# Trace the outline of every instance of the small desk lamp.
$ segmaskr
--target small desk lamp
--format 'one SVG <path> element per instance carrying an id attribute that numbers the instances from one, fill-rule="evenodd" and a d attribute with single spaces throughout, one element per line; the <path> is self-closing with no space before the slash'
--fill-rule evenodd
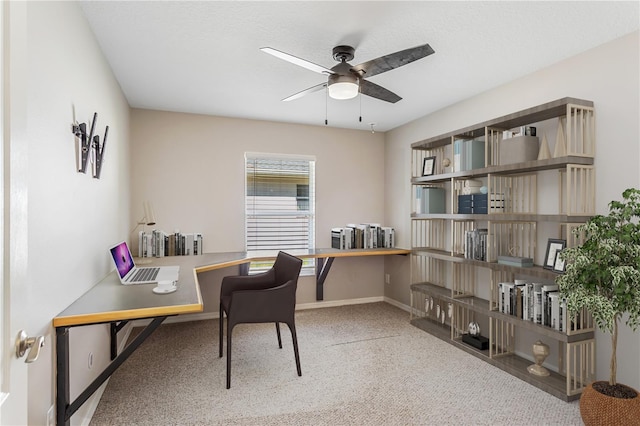
<path id="1" fill-rule="evenodd" d="M 139 226 L 140 224 L 145 225 L 155 225 L 156 221 L 154 211 L 152 206 L 150 202 L 149 201 L 145 201 L 143 202 L 144 212 L 144 217 L 138 222 Z"/>
<path id="2" fill-rule="evenodd" d="M 144 201 L 143 204 L 144 214 L 143 218 L 140 219 L 137 224 L 138 226 L 142 225 L 145 232 L 146 232 L 146 227 L 147 225 L 151 226 L 156 224 L 155 214 L 152 206 L 149 201 Z M 151 260 L 139 260 L 135 263 L 142 264 L 148 264 L 152 262 Z"/>

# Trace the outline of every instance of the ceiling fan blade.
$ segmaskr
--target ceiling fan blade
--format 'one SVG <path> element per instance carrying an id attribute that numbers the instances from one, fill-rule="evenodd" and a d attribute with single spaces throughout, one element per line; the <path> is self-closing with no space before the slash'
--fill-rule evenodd
<path id="1" fill-rule="evenodd" d="M 323 89 L 327 86 L 327 83 L 325 82 L 309 88 L 283 99 L 282 101 L 289 101 L 294 100 L 306 95 L 307 94 L 322 90 Z"/>
<path id="2" fill-rule="evenodd" d="M 294 56 L 289 54 L 269 47 L 264 47 L 259 49 L 264 52 L 272 55 L 276 57 L 318 73 L 325 74 L 333 74 L 333 71 L 330 69 L 322 66 Z"/>
<path id="3" fill-rule="evenodd" d="M 401 97 L 394 93 L 378 85 L 366 80 L 362 79 L 360 81 L 360 89 L 361 93 L 369 96 L 375 98 L 392 103 L 395 103 L 402 99 Z"/>
<path id="4" fill-rule="evenodd" d="M 415 47 L 396 52 L 362 63 L 351 68 L 351 70 L 366 78 L 397 68 L 435 53 L 428 43 L 420 46 Z"/>

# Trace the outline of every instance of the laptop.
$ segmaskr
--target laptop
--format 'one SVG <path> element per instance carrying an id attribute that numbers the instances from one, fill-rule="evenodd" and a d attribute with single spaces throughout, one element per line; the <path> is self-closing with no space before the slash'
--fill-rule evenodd
<path id="1" fill-rule="evenodd" d="M 137 284 L 145 284 L 156 283 L 159 281 L 172 281 L 177 282 L 179 274 L 179 266 L 145 267 L 137 267 L 134 262 L 130 250 L 126 241 L 124 241 L 110 248 L 110 252 L 116 268 L 119 277 L 122 284 L 126 285 Z"/>

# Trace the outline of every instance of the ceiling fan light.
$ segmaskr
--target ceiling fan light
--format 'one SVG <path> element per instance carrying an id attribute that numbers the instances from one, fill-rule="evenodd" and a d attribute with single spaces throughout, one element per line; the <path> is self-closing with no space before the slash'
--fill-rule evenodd
<path id="1" fill-rule="evenodd" d="M 358 80 L 354 77 L 342 75 L 333 75 L 329 77 L 329 84 L 328 88 L 330 97 L 339 100 L 351 99 L 357 96 L 359 91 L 359 87 L 357 83 Z"/>

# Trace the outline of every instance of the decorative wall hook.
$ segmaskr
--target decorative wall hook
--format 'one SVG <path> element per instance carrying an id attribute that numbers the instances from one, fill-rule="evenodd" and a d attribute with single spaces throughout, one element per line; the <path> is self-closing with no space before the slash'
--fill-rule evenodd
<path id="1" fill-rule="evenodd" d="M 78 172 L 82 173 L 86 173 L 87 163 L 91 156 L 93 177 L 99 179 L 104 155 L 104 149 L 106 145 L 106 141 L 109 127 L 106 126 L 104 137 L 101 146 L 98 134 L 94 137 L 94 131 L 98 113 L 94 113 L 93 119 L 89 133 L 87 135 L 87 127 L 86 123 L 74 124 L 71 130 L 78 139 L 80 145 L 79 150 L 80 155 L 79 157 Z"/>
<path id="2" fill-rule="evenodd" d="M 87 162 L 89 157 L 90 148 L 91 140 L 93 136 L 94 129 L 97 117 L 97 113 L 94 114 L 91 126 L 90 133 L 87 135 L 86 123 L 82 123 L 72 126 L 72 131 L 79 141 L 80 145 L 80 162 L 78 171 L 82 173 L 86 173 Z"/>
<path id="3" fill-rule="evenodd" d="M 94 136 L 92 146 L 94 151 L 93 172 L 93 177 L 99 179 L 101 171 L 104 153 L 106 145 L 107 137 L 109 126 L 106 126 L 102 146 L 100 144 L 99 137 L 98 135 Z"/>

